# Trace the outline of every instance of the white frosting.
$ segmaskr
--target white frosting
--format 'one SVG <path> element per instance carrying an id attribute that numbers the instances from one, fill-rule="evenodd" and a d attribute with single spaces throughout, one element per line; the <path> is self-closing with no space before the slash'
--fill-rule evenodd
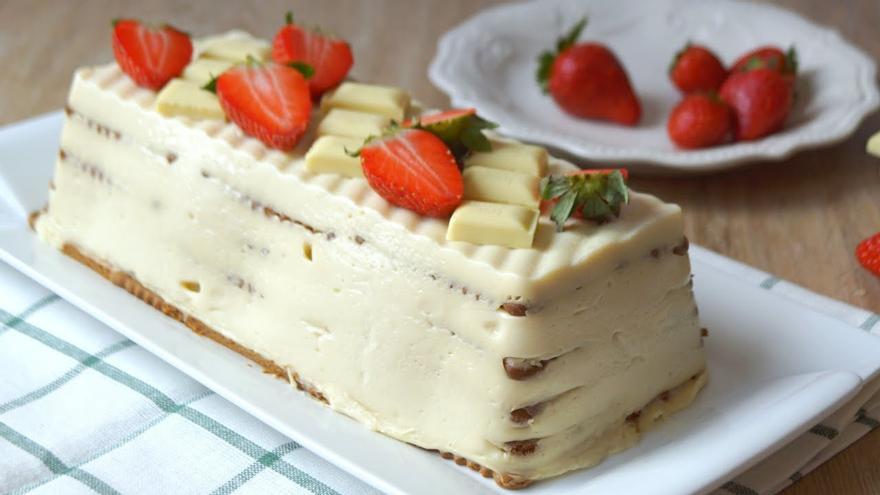
<path id="1" fill-rule="evenodd" d="M 41 238 L 59 247 L 69 242 L 89 255 L 128 272 L 160 296 L 235 341 L 296 372 L 325 395 L 332 407 L 386 434 L 428 448 L 452 452 L 497 471 L 536 479 L 592 464 L 635 441 L 623 429 L 625 417 L 702 371 L 705 365 L 689 277 L 689 259 L 669 252 L 682 238 L 680 208 L 636 192 L 618 221 L 598 227 L 575 221 L 561 234 L 543 218 L 533 249 L 512 249 L 445 241 L 446 220 L 422 218 L 384 202 L 362 179 L 310 174 L 303 169 L 302 155 L 311 137 L 291 155 L 269 150 L 228 123 L 162 117 L 151 108 L 156 94 L 136 87 L 113 66 L 77 71 L 68 103 L 75 113 L 66 119 L 48 212 L 36 224 Z M 543 370 L 526 380 L 512 380 L 501 365 L 505 357 L 549 359 Z M 543 402 L 540 414 L 525 425 L 510 421 L 511 410 Z M 541 438 L 531 455 L 511 455 L 505 442 Z M 529 307 L 527 317 L 516 317 L 498 308 L 512 297 Z M 119 133 L 119 140 L 97 132 L 96 123 Z M 265 207 L 307 227 L 266 214 Z M 564 170 L 572 166 L 555 160 L 550 169 Z"/>

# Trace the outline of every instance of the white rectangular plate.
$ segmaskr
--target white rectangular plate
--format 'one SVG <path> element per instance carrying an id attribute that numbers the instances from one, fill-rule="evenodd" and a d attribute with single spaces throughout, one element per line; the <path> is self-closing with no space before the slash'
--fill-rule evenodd
<path id="1" fill-rule="evenodd" d="M 880 340 L 838 321 L 722 273 L 704 261 L 708 253 L 698 247 L 691 248 L 696 292 L 703 323 L 712 332 L 706 341 L 711 381 L 694 405 L 647 434 L 639 445 L 596 466 L 534 485 L 526 491 L 531 494 L 620 493 L 662 494 L 705 492 L 735 476 L 808 429 L 857 392 L 863 382 L 874 377 L 880 369 Z M 387 493 L 506 493 L 493 483 L 436 455 L 380 435 L 298 393 L 284 382 L 268 377 L 237 354 L 190 331 L 79 264 L 40 242 L 26 225 L 26 214 L 44 205 L 57 147 L 62 117 L 60 111 L 0 130 L 0 258 L 290 438 Z"/>

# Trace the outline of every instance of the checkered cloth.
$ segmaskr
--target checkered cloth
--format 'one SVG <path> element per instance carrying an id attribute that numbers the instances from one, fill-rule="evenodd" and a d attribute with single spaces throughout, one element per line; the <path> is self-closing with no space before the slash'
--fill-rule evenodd
<path id="1" fill-rule="evenodd" d="M 0 493 L 177 493 L 312 493 L 324 495 L 378 493 L 373 489 L 286 438 L 4 264 L 0 263 Z M 880 400 L 868 389 L 853 402 L 750 471 L 724 485 L 717 493 L 744 495 L 776 492 L 802 476 L 878 425 Z M 862 329 L 880 334 L 880 316 L 834 301 L 696 247 L 693 256 L 766 289 L 789 296 Z"/>

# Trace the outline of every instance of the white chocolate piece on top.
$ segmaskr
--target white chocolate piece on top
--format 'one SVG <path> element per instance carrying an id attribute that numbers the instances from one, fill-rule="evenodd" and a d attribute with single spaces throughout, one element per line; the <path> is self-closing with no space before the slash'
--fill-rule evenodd
<path id="1" fill-rule="evenodd" d="M 191 81 L 200 86 L 207 84 L 213 77 L 217 77 L 234 65 L 233 62 L 226 60 L 220 60 L 205 58 L 200 58 L 193 61 L 185 67 L 182 78 L 188 81 Z"/>
<path id="2" fill-rule="evenodd" d="M 492 141 L 492 151 L 474 153 L 465 160 L 464 167 L 480 166 L 508 170 L 532 175 L 540 177 L 546 175 L 548 164 L 548 155 L 546 150 L 541 147 L 519 143 Z"/>
<path id="3" fill-rule="evenodd" d="M 352 138 L 326 135 L 318 138 L 307 152 L 305 156 L 305 169 L 313 173 L 333 173 L 351 177 L 363 177 L 363 173 L 360 158 L 348 155 L 345 150 L 354 151 L 362 147 L 363 141 Z"/>
<path id="4" fill-rule="evenodd" d="M 540 201 L 538 190 L 540 179 L 532 175 L 500 169 L 478 166 L 472 166 L 465 169 L 463 173 L 464 189 L 464 199 L 518 205 L 537 208 Z"/>
<path id="5" fill-rule="evenodd" d="M 866 150 L 868 153 L 878 157 L 880 157 L 880 132 L 877 132 L 869 138 L 866 146 Z"/>
<path id="6" fill-rule="evenodd" d="M 173 79 L 164 86 L 157 96 L 156 108 L 159 113 L 165 116 L 186 116 L 199 119 L 214 119 L 221 120 L 225 119 L 225 114 L 216 95 L 202 88 L 194 82 L 180 79 Z"/>
<path id="7" fill-rule="evenodd" d="M 476 244 L 486 244 L 504 246 L 514 248 L 530 248 L 532 244 L 539 215 L 539 210 L 516 205 L 510 205 L 477 201 L 465 201 L 454 211 L 450 219 L 446 236 L 447 240 L 468 242 Z"/>
<path id="8" fill-rule="evenodd" d="M 404 119 L 410 103 L 410 98 L 409 94 L 397 88 L 349 82 L 344 82 L 335 90 L 324 97 L 321 104 L 323 110 L 338 108 L 383 115 L 400 122 Z"/>
<path id="9" fill-rule="evenodd" d="M 219 39 L 207 45 L 201 55 L 206 58 L 224 60 L 236 63 L 246 61 L 249 55 L 260 61 L 268 61 L 271 50 L 271 46 L 263 40 L 243 38 L 229 38 L 227 39 Z"/>
<path id="10" fill-rule="evenodd" d="M 319 136 L 330 135 L 348 137 L 363 140 L 370 136 L 380 136 L 390 124 L 390 118 L 380 115 L 335 108 L 330 110 L 318 125 L 317 132 Z"/>

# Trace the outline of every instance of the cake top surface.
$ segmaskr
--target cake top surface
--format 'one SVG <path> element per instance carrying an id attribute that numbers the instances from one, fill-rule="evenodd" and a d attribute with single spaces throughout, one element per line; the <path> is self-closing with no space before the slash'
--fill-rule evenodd
<path id="1" fill-rule="evenodd" d="M 265 183 L 266 190 L 285 186 L 287 180 L 295 180 L 352 203 L 377 220 L 377 225 L 421 238 L 423 246 L 439 248 L 444 265 L 459 264 L 482 268 L 532 282 L 551 279 L 577 267 L 586 269 L 596 261 L 611 259 L 613 252 L 626 252 L 630 256 L 647 253 L 652 249 L 680 240 L 682 235 L 679 206 L 662 202 L 651 195 L 631 192 L 629 203 L 623 207 L 619 218 L 602 225 L 571 219 L 563 232 L 557 232 L 554 223 L 544 214 L 538 220 L 531 248 L 512 248 L 494 245 L 481 245 L 446 239 L 448 219 L 426 217 L 391 204 L 377 194 L 364 179 L 334 174 L 319 174 L 308 172 L 304 166 L 304 154 L 315 141 L 316 118 L 301 141 L 291 153 L 278 151 L 245 134 L 233 123 L 217 119 L 197 119 L 184 116 L 164 117 L 156 111 L 157 92 L 136 86 L 115 64 L 79 69 L 74 84 L 90 85 L 152 116 L 201 132 L 209 138 L 227 144 L 227 152 L 246 160 L 274 168 L 279 180 L 276 184 Z M 197 40 L 194 45 L 196 54 L 204 50 L 220 39 L 245 39 L 251 36 L 239 30 L 221 35 Z M 548 165 L 549 173 L 562 173 L 578 170 L 573 164 L 550 157 Z M 505 141 L 501 136 L 490 133 L 493 139 Z M 617 255 L 616 264 L 626 257 Z"/>

